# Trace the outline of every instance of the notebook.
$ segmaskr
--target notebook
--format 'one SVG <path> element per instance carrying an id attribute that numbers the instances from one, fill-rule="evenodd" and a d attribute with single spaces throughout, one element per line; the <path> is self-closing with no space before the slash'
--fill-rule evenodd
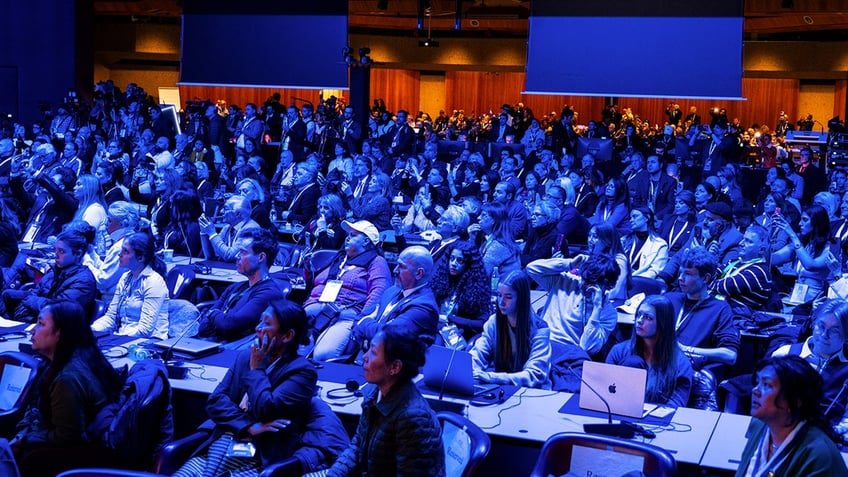
<path id="1" fill-rule="evenodd" d="M 612 413 L 630 417 L 639 418 L 643 417 L 647 374 L 645 369 L 634 368 L 590 361 L 583 361 L 583 368 L 579 404 L 580 408 L 606 413 L 607 409 L 602 401 L 589 387 L 593 389 L 606 400 Z"/>
<path id="2" fill-rule="evenodd" d="M 426 386 L 432 390 L 441 391 L 443 383 L 445 392 L 466 396 L 477 396 L 498 388 L 497 384 L 485 384 L 475 383 L 473 377 L 472 358 L 470 353 L 434 345 L 428 349 L 423 370 L 423 379 Z"/>
<path id="3" fill-rule="evenodd" d="M 201 357 L 219 351 L 221 344 L 214 342 L 198 339 L 185 337 L 180 340 L 178 338 L 172 338 L 155 342 L 154 346 L 161 349 L 166 350 L 172 346 L 175 341 L 179 340 L 172 350 L 176 353 L 180 353 L 192 357 Z"/>

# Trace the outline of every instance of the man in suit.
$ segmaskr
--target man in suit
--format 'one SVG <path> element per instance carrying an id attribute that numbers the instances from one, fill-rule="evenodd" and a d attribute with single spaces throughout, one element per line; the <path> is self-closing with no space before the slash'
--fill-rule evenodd
<path id="1" fill-rule="evenodd" d="M 289 106 L 287 110 L 287 115 L 283 125 L 283 130 L 280 145 L 281 150 L 288 150 L 292 152 L 295 162 L 301 162 L 305 159 L 306 153 L 307 131 L 305 123 L 301 120 L 298 110 L 295 106 Z"/>
<path id="2" fill-rule="evenodd" d="M 396 157 L 402 154 L 415 154 L 415 132 L 409 125 L 407 121 L 408 116 L 408 112 L 404 110 L 399 110 L 396 115 L 396 123 L 394 128 L 386 134 L 390 140 L 388 151 L 389 155 Z"/>
<path id="3" fill-rule="evenodd" d="M 384 293 L 376 312 L 361 318 L 352 331 L 353 338 L 361 344 L 371 340 L 384 326 L 393 326 L 402 327 L 405 332 L 426 337 L 430 344 L 435 341 L 439 317 L 438 306 L 429 282 L 433 269 L 433 260 L 429 251 L 421 246 L 410 246 L 403 250 L 398 258 L 398 262 L 394 270 L 395 286 L 390 288 Z"/>
<path id="4" fill-rule="evenodd" d="M 661 161 L 657 155 L 649 155 L 646 161 L 646 170 L 649 176 L 647 200 L 647 206 L 654 212 L 656 228 L 659 229 L 662 223 L 665 219 L 673 214 L 677 184 L 675 180 L 663 171 Z"/>
<path id="5" fill-rule="evenodd" d="M 225 202 L 222 212 L 222 219 L 226 224 L 218 234 L 215 230 L 215 224 L 203 215 L 197 220 L 201 230 L 202 248 L 207 259 L 213 260 L 234 261 L 237 257 L 243 233 L 250 229 L 256 229 L 260 226 L 250 218 L 251 212 L 251 205 L 243 196 L 234 195 Z"/>
<path id="6" fill-rule="evenodd" d="M 506 136 L 515 136 L 516 132 L 514 128 L 509 123 L 509 114 L 502 111 L 500 115 L 493 122 L 489 138 L 491 142 L 499 142 L 501 143 L 506 142 Z"/>
<path id="7" fill-rule="evenodd" d="M 340 141 L 347 145 L 347 149 L 351 154 L 360 150 L 359 146 L 362 139 L 362 128 L 360 123 L 355 118 L 355 112 L 353 106 L 345 106 L 343 113 L 343 118 L 338 129 Z"/>
<path id="8" fill-rule="evenodd" d="M 297 168 L 293 179 L 294 191 L 294 196 L 287 210 L 281 213 L 281 218 L 286 221 L 305 224 L 315 216 L 317 212 L 317 203 L 321 193 L 320 188 L 317 183 L 316 178 L 318 172 L 313 161 L 307 161 L 297 165 Z"/>
<path id="9" fill-rule="evenodd" d="M 701 116 L 697 112 L 697 108 L 694 106 L 690 106 L 689 112 L 684 119 L 684 124 L 689 124 L 700 125 L 701 121 Z"/>
<path id="10" fill-rule="evenodd" d="M 630 196 L 630 204 L 632 208 L 643 207 L 647 205 L 649 192 L 650 176 L 646 169 L 644 168 L 645 162 L 643 155 L 639 152 L 634 152 L 630 158 L 629 164 L 622 173 L 621 176 L 626 182 Z"/>
<path id="11" fill-rule="evenodd" d="M 218 146 L 220 148 L 224 148 L 227 141 L 228 132 L 226 126 L 226 120 L 218 114 L 217 106 L 213 105 L 209 105 L 206 110 L 205 115 L 208 121 L 208 125 L 206 128 L 206 142 L 210 147 L 214 145 Z"/>

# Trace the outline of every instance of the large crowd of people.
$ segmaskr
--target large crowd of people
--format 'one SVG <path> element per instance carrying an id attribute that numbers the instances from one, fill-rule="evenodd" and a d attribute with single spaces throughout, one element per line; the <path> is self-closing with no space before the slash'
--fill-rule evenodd
<path id="1" fill-rule="evenodd" d="M 181 471 L 190 476 L 214 465 L 244 472 L 292 450 L 317 379 L 302 358 L 363 363 L 366 379 L 375 386 L 364 393 L 363 422 L 330 474 L 427 472 L 442 475 L 442 458 L 419 453 L 438 448 L 438 424 L 410 381 L 421 367 L 425 346 L 437 345 L 469 351 L 477 381 L 573 391 L 562 371 L 589 359 L 648 369 L 648 401 L 716 410 L 717 382 L 753 370 L 755 403 L 768 381 L 808 378 L 778 357 L 759 366 L 739 362 L 740 332 L 761 311 L 779 311 L 789 300 L 796 313 L 816 316 L 783 354 L 797 354 L 826 378 L 846 364 L 846 300 L 822 301 L 848 261 L 848 173 L 839 167 L 826 170 L 808 146 L 795 151 L 783 138 L 792 125 L 782 114 L 774 126 L 744 124 L 721 109 L 702 117 L 693 106 L 687 116 L 672 102 L 663 126 L 653 126 L 629 109 L 611 105 L 595 114 L 564 107 L 560 113 L 537 116 L 522 104 L 504 104 L 496 114 L 390 112 L 380 100 L 371 111 L 358 112 L 332 97 L 318 104 L 283 104 L 277 94 L 261 104 L 227 105 L 193 101 L 181 115 L 169 116 L 135 83 L 123 92 L 110 82 L 98 83 L 91 109 L 64 102 L 35 124 L 0 124 L 0 256 L 3 316 L 38 324 L 33 339 L 53 367 L 43 391 L 85 363 L 61 352 L 64 340 L 43 342 L 50 333 L 68 336 L 64 315 L 82 314 L 94 332 L 162 339 L 174 336 L 164 257 L 175 254 L 232 264 L 246 280 L 222 290 L 210 307 L 199 310 L 199 336 L 244 350 L 208 405 L 215 428 L 213 445 Z M 275 440 L 260 439 L 259 459 L 251 463 L 214 454 L 223 441 L 283 431 Z M 810 421 L 830 435 L 845 435 L 848 394 L 826 390 L 827 425 Z M 287 300 L 273 265 L 305 267 L 308 291 L 299 304 Z M 631 336 L 620 331 L 616 307 L 624 305 L 636 313 Z M 99 405 L 113 393 L 110 374 L 103 372 L 95 400 L 85 405 Z M 772 455 L 749 447 L 744 465 L 759 470 Z M 789 402 L 793 427 L 807 418 L 794 412 L 813 395 Z M 47 434 L 48 441 L 86 440 L 76 428 L 72 434 Z M 603 141 L 612 154 L 585 147 L 585 139 Z M 292 229 L 301 261 L 288 261 Z M 52 262 L 31 260 L 46 243 Z M 531 289 L 547 292 L 545 300 L 532 306 Z M 391 453 L 379 446 L 389 438 L 399 449 Z M 764 419 L 773 436 L 781 423 Z M 326 260 L 311 259 L 327 249 Z M 76 301 L 74 309 L 55 304 Z"/>

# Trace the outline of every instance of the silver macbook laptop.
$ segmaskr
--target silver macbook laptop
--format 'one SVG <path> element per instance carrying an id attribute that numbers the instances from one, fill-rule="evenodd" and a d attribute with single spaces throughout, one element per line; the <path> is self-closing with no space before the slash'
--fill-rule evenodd
<path id="1" fill-rule="evenodd" d="M 201 357 L 216 352 L 220 349 L 221 344 L 214 342 L 198 339 L 185 337 L 181 339 L 177 338 L 172 338 L 155 342 L 154 346 L 161 349 L 166 350 L 172 346 L 175 341 L 179 341 L 173 349 L 174 353 L 180 353 L 192 357 Z"/>
<path id="2" fill-rule="evenodd" d="M 466 396 L 476 396 L 497 389 L 499 385 L 475 383 L 473 377 L 472 358 L 470 353 L 434 345 L 428 349 L 423 370 L 423 379 L 426 386 L 431 389 L 441 391 L 443 387 L 446 392 Z"/>
<path id="3" fill-rule="evenodd" d="M 607 408 L 598 396 L 588 388 L 587 384 L 604 398 L 609 405 L 610 411 L 614 414 L 637 418 L 643 417 L 647 374 L 647 370 L 590 361 L 583 361 L 583 370 L 579 402 L 579 408 L 607 413 Z"/>

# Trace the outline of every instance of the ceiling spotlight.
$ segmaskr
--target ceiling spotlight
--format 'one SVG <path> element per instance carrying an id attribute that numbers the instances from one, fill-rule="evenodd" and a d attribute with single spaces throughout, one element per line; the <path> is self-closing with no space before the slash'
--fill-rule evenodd
<path id="1" fill-rule="evenodd" d="M 440 46 L 439 42 L 430 38 L 427 38 L 429 39 L 419 41 L 419 47 L 430 48 L 430 47 L 435 48 Z"/>

